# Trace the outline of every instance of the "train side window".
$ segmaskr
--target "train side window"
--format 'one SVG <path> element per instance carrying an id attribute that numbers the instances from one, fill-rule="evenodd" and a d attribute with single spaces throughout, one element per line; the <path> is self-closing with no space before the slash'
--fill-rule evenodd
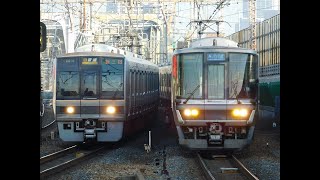
<path id="1" fill-rule="evenodd" d="M 171 87 L 170 89 L 171 85 L 171 75 L 169 73 L 169 87 L 168 85 L 169 89 L 169 93 L 171 93 Z"/>
<path id="2" fill-rule="evenodd" d="M 146 81 L 145 79 L 146 83 L 146 94 L 148 94 L 148 72 L 146 72 Z"/>
<path id="3" fill-rule="evenodd" d="M 140 74 L 141 73 L 137 72 L 137 90 L 136 95 L 139 96 L 140 90 Z"/>
<path id="4" fill-rule="evenodd" d="M 153 73 L 151 71 L 150 77 L 151 85 L 150 90 L 151 88 L 151 94 L 153 91 Z"/>
<path id="5" fill-rule="evenodd" d="M 146 94 L 145 93 L 145 72 L 142 72 L 142 95 Z"/>
<path id="6" fill-rule="evenodd" d="M 141 75 L 142 79 L 141 77 L 141 86 L 142 88 L 141 95 L 145 94 L 144 93 L 144 72 L 142 72 Z"/>
<path id="7" fill-rule="evenodd" d="M 153 82 L 153 93 L 155 90 L 155 74 L 153 72 L 153 78 L 152 76 L 153 80 L 152 79 Z"/>
<path id="8" fill-rule="evenodd" d="M 130 73 L 130 99 L 129 97 L 130 101 L 130 115 L 132 113 L 133 101 L 134 95 L 134 91 L 133 93 L 134 89 L 134 74 L 131 70 Z"/>
<path id="9" fill-rule="evenodd" d="M 142 74 L 140 71 L 139 76 L 139 97 L 141 95 L 142 89 Z"/>
<path id="10" fill-rule="evenodd" d="M 139 76 L 139 93 L 138 104 L 140 107 L 141 103 L 141 99 L 142 85 L 142 74 L 140 71 Z"/>
<path id="11" fill-rule="evenodd" d="M 144 72 L 144 94 L 148 93 L 147 92 L 147 74 L 148 73 Z"/>
<path id="12" fill-rule="evenodd" d="M 160 93 L 162 91 L 163 92 L 164 95 L 165 93 L 165 74 L 163 74 L 162 78 L 162 82 L 159 83 L 162 84 L 162 90 L 161 89 L 160 88 Z"/>
<path id="13" fill-rule="evenodd" d="M 135 74 L 135 79 L 134 77 L 135 81 L 134 79 L 135 86 L 134 95 L 134 106 L 136 107 L 137 106 L 137 102 L 136 98 L 137 98 L 138 84 L 138 73 L 137 72 L 133 73 Z"/>
<path id="14" fill-rule="evenodd" d="M 150 75 L 151 86 L 150 89 L 152 94 L 153 90 L 153 73 L 152 71 Z"/>
<path id="15" fill-rule="evenodd" d="M 147 73 L 143 72 L 143 94 L 145 94 L 146 84 L 145 82 L 146 74 Z"/>
<path id="16" fill-rule="evenodd" d="M 140 81 L 139 83 L 140 79 L 140 74 L 138 70 L 137 74 L 136 78 L 137 76 L 137 83 L 136 81 L 137 84 L 136 91 L 137 89 L 136 94 L 136 107 L 140 106 L 139 105 L 139 100 L 140 86 Z"/>
<path id="17" fill-rule="evenodd" d="M 149 93 L 149 71 L 147 74 L 147 93 Z"/>
<path id="18" fill-rule="evenodd" d="M 149 90 L 151 94 L 152 91 L 152 78 L 151 80 L 152 76 L 152 72 L 150 72 L 149 77 L 149 81 L 150 85 L 149 83 Z"/>
<path id="19" fill-rule="evenodd" d="M 131 74 L 131 81 L 130 79 L 131 87 L 130 85 L 131 90 L 130 91 L 131 95 L 129 95 L 133 97 L 134 95 L 134 89 L 135 91 L 134 87 L 135 89 L 134 77 L 134 73 L 132 70 L 130 74 Z"/>
<path id="20" fill-rule="evenodd" d="M 156 79 L 156 90 L 158 93 L 159 89 L 159 79 L 157 75 L 155 75 Z"/>
<path id="21" fill-rule="evenodd" d="M 147 94 L 147 72 L 146 71 L 144 76 L 145 76 L 144 80 L 145 88 L 145 94 Z"/>
<path id="22" fill-rule="evenodd" d="M 163 92 L 163 86 L 164 76 L 165 75 L 161 74 L 160 81 L 160 94 L 164 93 Z"/>
<path id="23" fill-rule="evenodd" d="M 167 90 L 168 84 L 168 74 L 165 74 L 165 79 L 166 77 L 165 82 L 165 96 L 167 96 L 168 92 L 168 88 Z"/>
<path id="24" fill-rule="evenodd" d="M 153 92 L 155 92 L 156 86 L 156 77 L 154 72 L 153 74 Z"/>

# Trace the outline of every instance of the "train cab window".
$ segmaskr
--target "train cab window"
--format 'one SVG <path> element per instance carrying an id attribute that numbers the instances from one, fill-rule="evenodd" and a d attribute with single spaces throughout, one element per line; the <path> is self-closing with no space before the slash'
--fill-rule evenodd
<path id="1" fill-rule="evenodd" d="M 252 55 L 246 54 L 234 53 L 230 53 L 229 58 L 229 98 L 250 98 L 254 99 L 256 97 L 257 85 L 257 58 Z"/>
<path id="2" fill-rule="evenodd" d="M 75 72 L 70 71 L 66 72 L 58 72 L 57 75 L 57 99 L 77 99 L 81 96 L 79 96 L 79 92 L 80 86 L 79 88 L 80 83 L 80 79 L 79 72 Z"/>
<path id="3" fill-rule="evenodd" d="M 180 57 L 179 60 L 179 69 L 178 71 L 179 75 L 180 93 L 182 98 L 188 98 L 192 94 L 191 98 L 202 98 L 202 94 L 203 92 L 202 88 L 203 70 L 203 54 L 201 53 L 194 53 L 192 54 L 183 54 L 181 59 Z"/>
<path id="4" fill-rule="evenodd" d="M 111 58 L 107 57 L 102 59 L 102 71 L 101 76 L 102 74 L 101 97 L 103 99 L 123 99 L 124 97 L 124 84 L 123 86 L 124 80 L 124 61 L 123 59 L 115 58 Z"/>

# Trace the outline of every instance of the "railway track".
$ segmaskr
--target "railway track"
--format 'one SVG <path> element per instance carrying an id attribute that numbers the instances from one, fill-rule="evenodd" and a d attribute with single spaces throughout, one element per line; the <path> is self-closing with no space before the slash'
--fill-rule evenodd
<path id="1" fill-rule="evenodd" d="M 232 156 L 220 155 L 215 155 L 203 157 L 202 156 L 201 154 L 197 153 L 197 158 L 199 162 L 205 176 L 207 180 L 225 180 L 229 179 L 246 180 L 259 180 L 256 176 L 247 169 L 235 156 L 231 155 Z"/>
<path id="2" fill-rule="evenodd" d="M 254 134 L 268 136 L 275 136 L 280 135 L 280 129 L 275 130 L 271 130 L 267 131 L 268 130 L 263 130 L 255 129 L 255 130 Z"/>
<path id="3" fill-rule="evenodd" d="M 105 148 L 105 146 L 98 146 L 90 147 L 90 149 L 85 149 L 80 147 L 76 145 L 69 147 L 60 151 L 44 156 L 40 158 L 40 179 L 43 179 L 51 174 L 59 172 L 84 160 L 88 158 Z"/>
<path id="4" fill-rule="evenodd" d="M 57 120 L 53 120 L 53 121 L 46 125 L 41 127 L 42 131 L 43 130 L 52 126 L 56 121 Z"/>
<path id="5" fill-rule="evenodd" d="M 52 107 L 45 107 L 45 108 L 42 115 L 42 124 L 41 128 L 42 130 L 47 129 L 51 127 L 52 127 L 53 124 L 55 124 L 56 120 L 55 120 L 53 111 Z"/>
<path id="6" fill-rule="evenodd" d="M 40 143 L 48 141 L 48 139 L 54 140 L 58 135 L 57 132 L 58 134 L 57 128 L 57 124 L 55 120 L 52 121 L 44 126 L 41 127 L 40 133 L 41 137 L 40 139 Z"/>

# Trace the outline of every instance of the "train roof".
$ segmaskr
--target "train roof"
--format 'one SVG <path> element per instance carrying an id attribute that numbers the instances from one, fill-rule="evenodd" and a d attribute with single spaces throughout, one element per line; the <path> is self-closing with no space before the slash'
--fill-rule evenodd
<path id="1" fill-rule="evenodd" d="M 105 56 L 118 57 L 122 58 L 125 57 L 125 56 L 121 54 L 117 54 L 108 52 L 97 52 L 91 51 L 93 52 L 77 52 L 69 53 L 61 55 L 58 56 L 58 58 L 70 57 L 83 56 Z"/>
<path id="2" fill-rule="evenodd" d="M 136 57 L 134 57 L 126 55 L 118 54 L 107 52 L 97 52 L 92 51 L 88 52 L 77 52 L 69 53 L 61 55 L 60 54 L 57 58 L 77 57 L 82 57 L 89 56 L 98 57 L 103 56 L 119 58 L 126 58 L 126 60 L 138 63 L 141 63 L 149 65 L 158 67 L 157 65 L 147 60 Z"/>
<path id="3" fill-rule="evenodd" d="M 132 62 L 141 63 L 152 66 L 157 67 L 159 66 L 155 64 L 150 61 L 143 59 L 135 57 L 127 56 L 126 57 L 127 60 Z"/>
<path id="4" fill-rule="evenodd" d="M 206 38 L 196 39 L 191 42 L 189 47 L 193 47 L 208 46 L 223 46 L 234 47 L 238 47 L 238 43 L 232 40 L 222 37 L 208 37 Z"/>
<path id="5" fill-rule="evenodd" d="M 205 52 L 231 52 L 248 53 L 257 54 L 256 51 L 250 49 L 238 47 L 238 43 L 229 39 L 221 37 L 207 37 L 209 38 L 204 38 L 195 40 L 191 42 L 189 48 L 186 48 L 178 49 L 173 53 L 175 54 L 182 53 L 186 53 Z"/>
<path id="6" fill-rule="evenodd" d="M 121 54 L 127 57 L 136 57 L 142 59 L 143 59 L 143 56 L 138 54 L 136 54 L 132 52 L 121 49 L 111 46 L 104 44 L 88 44 L 79 47 L 75 49 L 75 52 L 91 52 L 93 48 L 95 52 L 110 52 L 117 54 Z"/>
<path id="7" fill-rule="evenodd" d="M 187 53 L 205 52 L 231 52 L 246 53 L 257 54 L 257 52 L 251 49 L 237 47 L 221 46 L 199 46 L 201 47 L 197 47 L 187 48 L 179 49 L 175 50 L 174 54 Z"/>

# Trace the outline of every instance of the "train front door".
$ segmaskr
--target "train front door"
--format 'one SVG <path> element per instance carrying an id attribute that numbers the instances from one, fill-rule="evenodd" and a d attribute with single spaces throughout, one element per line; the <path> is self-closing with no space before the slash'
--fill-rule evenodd
<path id="1" fill-rule="evenodd" d="M 80 111 L 84 126 L 84 136 L 85 140 L 90 140 L 88 139 L 94 140 L 97 136 L 96 131 L 96 127 L 100 115 L 99 98 L 99 89 L 100 85 L 99 80 L 100 68 L 97 57 L 87 57 L 83 58 L 81 68 L 81 83 L 80 88 L 81 98 L 80 103 L 81 107 Z"/>

